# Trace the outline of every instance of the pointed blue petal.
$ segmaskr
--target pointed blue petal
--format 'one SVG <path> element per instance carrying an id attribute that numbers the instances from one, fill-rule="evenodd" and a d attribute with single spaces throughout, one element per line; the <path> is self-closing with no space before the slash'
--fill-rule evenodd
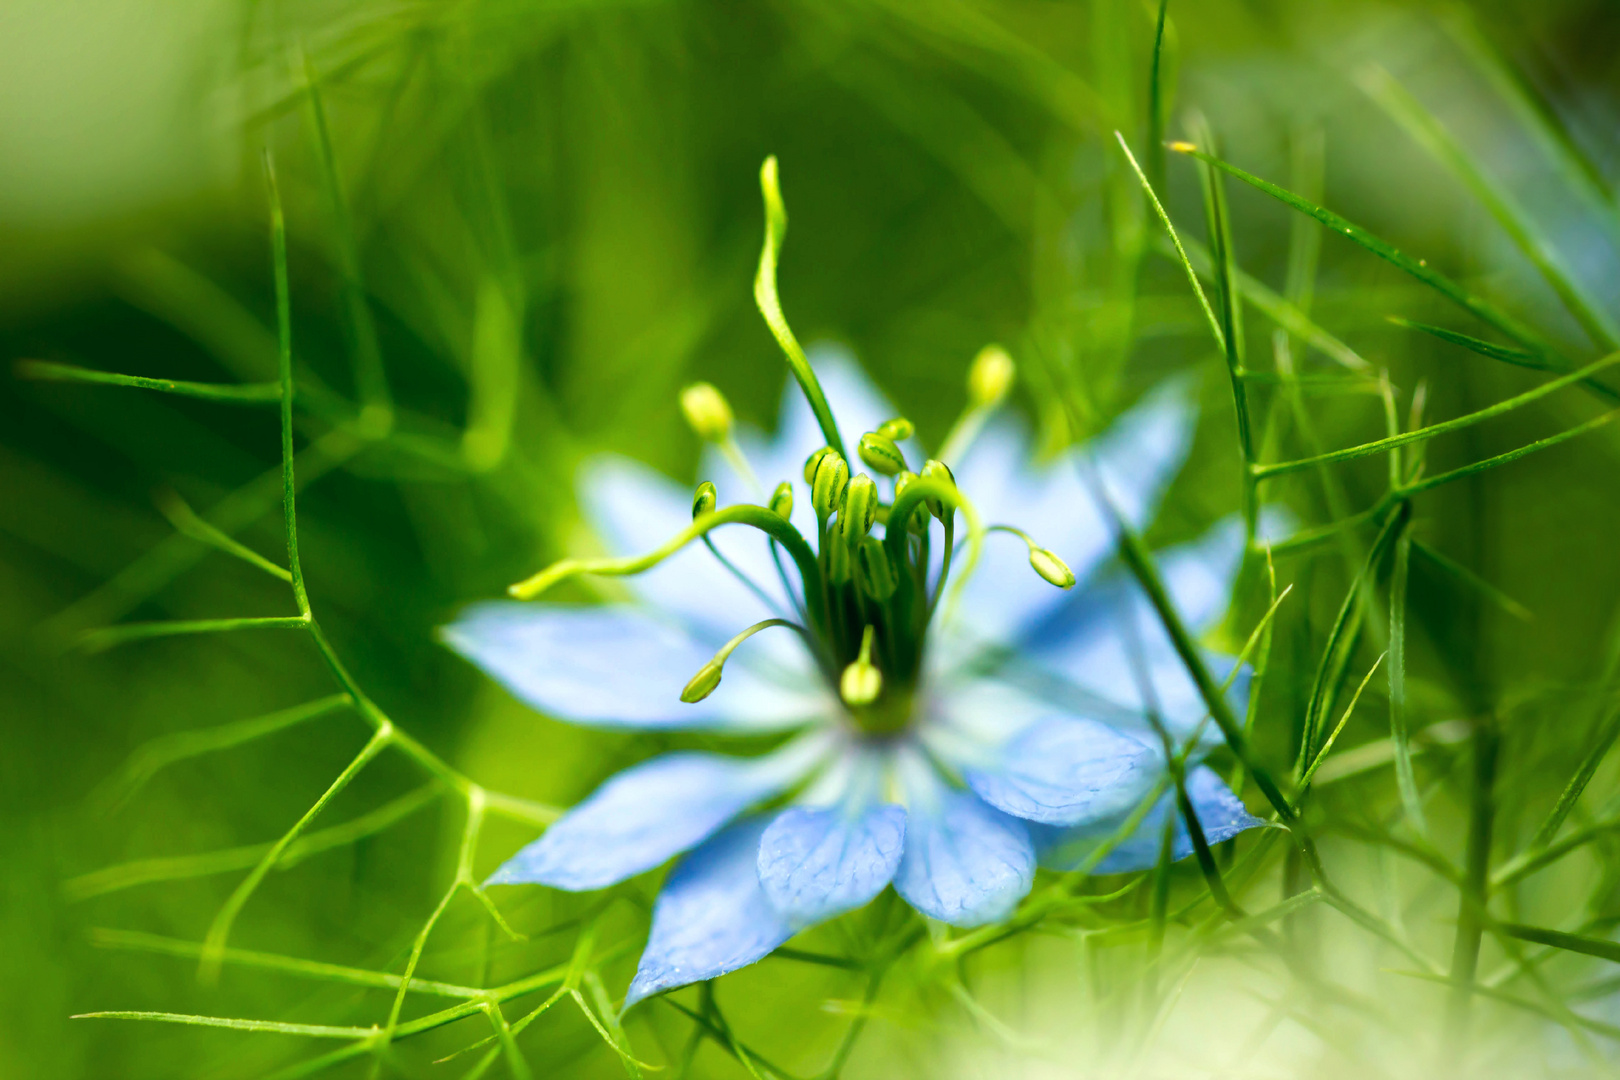
<path id="1" fill-rule="evenodd" d="M 925 915 L 957 926 L 970 927 L 1006 918 L 1031 887 L 1036 864 L 1026 823 L 991 807 L 969 792 L 941 789 L 932 798 L 912 801 L 904 854 L 894 880 L 895 888 L 908 903 Z"/>
<path id="2" fill-rule="evenodd" d="M 1169 731 L 1182 737 L 1191 732 L 1207 712 L 1205 703 L 1154 609 L 1136 584 L 1117 572 L 1081 592 L 1027 636 L 1024 654 L 1079 688 L 1141 715 L 1146 710 L 1138 667 L 1145 670 L 1152 689 L 1152 702 Z M 1208 628 L 1223 618 L 1245 543 L 1240 520 L 1232 516 L 1213 526 L 1198 540 L 1162 553 L 1157 561 L 1172 602 L 1187 625 L 1197 632 Z M 1228 700 L 1240 716 L 1246 708 L 1247 671 L 1243 671 L 1228 692 Z M 1206 650 L 1205 657 L 1217 678 L 1225 679 L 1235 661 Z M 1129 619 L 1141 652 L 1134 656 L 1121 626 Z"/>
<path id="3" fill-rule="evenodd" d="M 584 606 L 497 601 L 474 605 L 440 633 L 445 642 L 527 704 L 557 718 L 588 725 L 610 727 L 764 731 L 788 728 L 827 712 L 831 702 L 818 683 L 793 672 L 751 664 L 755 656 L 739 652 L 727 665 L 721 686 L 705 700 L 691 705 L 680 701 L 681 690 L 715 650 L 681 627 L 640 608 L 622 605 Z"/>
<path id="4" fill-rule="evenodd" d="M 680 861 L 672 870 L 655 904 L 649 940 L 625 999 L 625 1009 L 655 993 L 718 976 L 760 960 L 792 936 L 793 928 L 773 909 L 761 887 L 757 869 L 760 838 L 770 818 L 754 816 L 722 831 Z"/>
<path id="5" fill-rule="evenodd" d="M 1004 419 L 988 425 L 956 472 L 958 486 L 977 506 L 986 523 L 1005 523 L 1021 527 L 1040 544 L 1058 554 L 1082 582 L 1113 548 L 1112 529 L 1081 479 L 1080 459 L 1090 455 L 1122 515 L 1136 528 L 1150 521 L 1169 482 L 1186 456 L 1195 417 L 1187 386 L 1177 380 L 1154 390 L 1099 438 L 1044 465 L 1034 465 L 1027 435 L 1017 423 Z M 951 631 L 987 642 L 1004 642 L 1061 606 L 1071 596 L 1042 580 L 1028 565 L 1027 548 L 1015 537 L 995 533 L 987 539 L 981 564 L 963 592 L 961 617 Z"/>
<path id="6" fill-rule="evenodd" d="M 696 631 L 713 639 L 716 646 L 744 627 L 765 618 L 787 614 L 791 609 L 770 555 L 769 542 L 762 533 L 739 523 L 717 528 L 708 535 L 717 549 L 750 579 L 769 601 L 762 598 L 717 560 L 702 542 L 694 542 L 647 571 L 621 580 L 633 593 L 651 606 L 678 617 Z M 691 524 L 692 488 L 679 484 L 646 466 L 622 457 L 603 455 L 588 460 L 580 470 L 579 495 L 586 517 L 616 555 L 639 555 L 654 550 Z M 758 502 L 750 492 L 733 490 L 724 494 L 727 502 Z"/>
<path id="7" fill-rule="evenodd" d="M 1111 817 L 1136 805 L 1152 786 L 1158 771 L 1158 755 L 1145 745 L 1100 722 L 1077 717 L 1050 716 L 1027 727 L 996 752 L 993 766 L 965 769 L 963 775 L 970 788 L 993 807 L 1022 818 L 1053 825 L 1075 825 Z"/>
<path id="8" fill-rule="evenodd" d="M 861 906 L 879 894 L 895 875 L 904 847 L 906 812 L 902 807 L 890 804 L 869 806 L 862 810 L 846 806 L 819 808 L 793 806 L 777 816 L 764 833 L 757 858 L 760 883 L 775 909 L 793 926 L 807 926 Z"/>
<path id="9" fill-rule="evenodd" d="M 1166 817 L 1175 813 L 1172 859 L 1181 860 L 1192 854 L 1194 849 L 1189 832 L 1177 809 L 1175 793 L 1172 789 L 1161 796 L 1134 832 L 1111 850 L 1095 867 L 1093 873 L 1106 874 L 1140 871 L 1157 865 Z M 1228 840 L 1250 828 L 1266 824 L 1249 812 L 1213 770 L 1200 766 L 1187 774 L 1187 792 L 1208 843 L 1212 845 Z M 1043 867 L 1064 871 L 1076 869 L 1129 818 L 1129 811 L 1111 821 L 1066 829 L 1038 825 L 1032 831 Z"/>
<path id="10" fill-rule="evenodd" d="M 687 752 L 666 754 L 615 775 L 502 866 L 488 879 L 490 884 L 538 883 L 572 891 L 600 889 L 651 869 L 700 842 L 751 805 L 775 795 L 801 777 L 819 759 L 826 743 L 812 736 L 759 759 L 739 759 L 714 754 Z"/>

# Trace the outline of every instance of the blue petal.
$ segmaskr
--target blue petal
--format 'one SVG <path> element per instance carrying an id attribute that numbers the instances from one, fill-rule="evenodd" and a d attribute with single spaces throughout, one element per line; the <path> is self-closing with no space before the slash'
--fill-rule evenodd
<path id="1" fill-rule="evenodd" d="M 740 759 L 707 753 L 683 752 L 664 755 L 615 775 L 491 875 L 490 884 L 538 883 L 572 891 L 600 889 L 653 868 L 696 845 L 749 806 L 777 794 L 802 776 L 820 757 L 825 744 L 810 737 L 759 759 Z"/>
<path id="2" fill-rule="evenodd" d="M 1152 703 L 1169 730 L 1184 737 L 1208 713 L 1205 703 L 1152 606 L 1135 583 L 1116 573 L 1110 580 L 1089 586 L 1027 636 L 1025 654 L 1082 690 L 1141 714 L 1150 704 L 1143 697 L 1140 671 L 1145 671 L 1152 690 Z M 1242 525 L 1234 516 L 1216 525 L 1197 541 L 1162 553 L 1158 560 L 1162 578 L 1179 614 L 1194 631 L 1207 629 L 1223 617 L 1244 544 Z M 1239 715 L 1246 709 L 1247 671 L 1235 679 L 1227 697 Z M 1206 651 L 1205 657 L 1218 679 L 1232 671 L 1233 659 Z M 1135 656 L 1123 631 L 1127 619 L 1141 649 Z"/>
<path id="3" fill-rule="evenodd" d="M 516 697 L 546 714 L 578 723 L 608 727 L 714 729 L 760 731 L 790 727 L 827 712 L 827 697 L 813 678 L 750 664 L 753 655 L 739 651 L 727 665 L 721 687 L 701 703 L 685 704 L 678 699 L 685 685 L 715 650 L 680 627 L 640 609 L 624 605 L 578 606 L 501 601 L 474 605 L 440 633 L 447 644 L 496 679 Z"/>
<path id="4" fill-rule="evenodd" d="M 964 928 L 997 921 L 1008 916 L 1031 887 L 1035 866 L 1034 852 L 1025 823 L 989 806 L 969 792 L 943 789 L 930 798 L 912 801 L 904 854 L 893 884 L 904 899 L 924 915 Z"/>
<path id="5" fill-rule="evenodd" d="M 760 960 L 792 936 L 793 928 L 769 903 L 759 881 L 757 869 L 760 838 L 770 819 L 756 816 L 729 827 L 686 856 L 673 868 L 655 904 L 649 940 L 625 1000 L 626 1009 L 654 993 L 719 976 Z"/>
<path id="6" fill-rule="evenodd" d="M 863 905 L 881 892 L 894 876 L 903 852 L 907 813 L 900 805 L 871 805 L 862 811 L 845 805 L 823 808 L 791 807 L 778 815 L 764 833 L 758 855 L 758 878 L 774 908 L 793 926 L 807 926 Z"/>
<path id="7" fill-rule="evenodd" d="M 1167 814 L 1176 813 L 1171 858 L 1181 860 L 1193 853 L 1194 848 L 1187 827 L 1176 806 L 1176 796 L 1173 789 L 1162 795 L 1134 832 L 1105 855 L 1092 872 L 1100 874 L 1135 872 L 1157 865 Z M 1249 813 L 1218 775 L 1207 767 L 1197 767 L 1187 774 L 1187 793 L 1209 845 L 1218 844 L 1265 822 Z M 1065 871 L 1076 869 L 1129 818 L 1129 811 L 1111 821 L 1067 829 L 1037 826 L 1032 830 L 1043 867 Z"/>
<path id="8" fill-rule="evenodd" d="M 741 524 L 729 524 L 710 532 L 709 539 L 769 600 L 763 599 L 716 559 L 703 543 L 696 541 L 644 573 L 622 579 L 626 586 L 651 606 L 673 614 L 717 645 L 745 626 L 792 610 L 770 555 L 769 541 L 762 533 Z M 579 493 L 585 515 L 615 554 L 638 555 L 654 550 L 691 524 L 692 490 L 645 466 L 625 458 L 605 455 L 590 459 L 580 470 Z M 725 501 L 756 501 L 748 491 L 725 492 Z M 789 574 L 795 573 L 792 562 L 783 560 Z M 769 648 L 781 643 L 761 641 Z"/>
<path id="9" fill-rule="evenodd" d="M 1109 817 L 1133 808 L 1150 789 L 1157 773 L 1158 756 L 1148 747 L 1093 719 L 1053 716 L 1028 726 L 1000 749 L 994 767 L 965 769 L 964 780 L 986 803 L 1015 816 L 1052 825 L 1072 826 Z"/>
<path id="10" fill-rule="evenodd" d="M 956 473 L 959 488 L 974 502 L 985 522 L 1015 524 L 1063 559 L 1082 581 L 1113 547 L 1112 529 L 1080 477 L 1081 457 L 1090 454 L 1123 516 L 1138 528 L 1152 517 L 1165 488 L 1185 457 L 1195 417 L 1185 384 L 1172 381 L 1152 393 L 1088 446 L 1074 449 L 1042 467 L 1030 464 L 1032 452 L 1022 428 L 1006 419 L 988 425 Z M 988 642 L 1003 642 L 1063 604 L 1068 595 L 1042 580 L 1028 565 L 1027 550 L 1018 538 L 994 533 L 986 542 L 983 560 L 965 588 L 961 612 L 952 631 Z"/>

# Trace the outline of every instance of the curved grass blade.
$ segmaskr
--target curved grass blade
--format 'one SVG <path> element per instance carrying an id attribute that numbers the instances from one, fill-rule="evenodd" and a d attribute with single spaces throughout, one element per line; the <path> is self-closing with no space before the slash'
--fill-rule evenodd
<path id="1" fill-rule="evenodd" d="M 1411 257 L 1365 229 L 1326 209 L 1311 203 L 1295 194 L 1232 165 L 1185 142 L 1171 143 L 1172 149 L 1218 168 L 1298 211 L 1314 218 L 1329 228 L 1407 273 L 1514 340 L 1554 362 L 1560 361 L 1558 352 L 1532 328 L 1471 293 L 1463 286 L 1428 266 L 1426 260 Z"/>
<path id="2" fill-rule="evenodd" d="M 1529 216 L 1497 181 L 1485 173 L 1462 149 L 1441 123 L 1388 72 L 1376 65 L 1364 69 L 1358 80 L 1363 88 L 1409 135 L 1458 178 L 1474 195 L 1546 281 L 1595 345 L 1608 349 L 1620 347 L 1620 331 L 1573 277 Z"/>

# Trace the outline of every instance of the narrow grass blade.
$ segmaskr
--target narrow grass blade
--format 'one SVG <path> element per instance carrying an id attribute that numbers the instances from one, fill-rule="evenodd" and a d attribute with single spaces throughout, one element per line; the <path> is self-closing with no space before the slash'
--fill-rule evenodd
<path id="1" fill-rule="evenodd" d="M 1541 371 L 1556 371 L 1555 367 L 1537 354 L 1525 350 L 1492 343 L 1448 329 L 1395 316 L 1388 316 L 1388 321 L 1395 325 L 1424 333 L 1489 358 L 1514 365 Z"/>
<path id="2" fill-rule="evenodd" d="M 1529 609 L 1461 564 L 1451 559 L 1432 547 L 1413 538 L 1411 542 L 1412 549 L 1434 565 L 1443 570 L 1479 593 L 1509 615 L 1526 622 L 1534 621 L 1535 616 Z"/>
<path id="3" fill-rule="evenodd" d="M 1358 80 L 1364 90 L 1424 148 L 1468 188 L 1550 286 L 1596 346 L 1608 349 L 1620 347 L 1620 331 L 1561 263 L 1555 251 L 1526 212 L 1496 180 L 1488 175 L 1459 145 L 1438 120 L 1384 69 L 1375 65 L 1362 70 Z"/>
<path id="4" fill-rule="evenodd" d="M 1339 721 L 1321 747 L 1300 781 L 1301 793 L 1307 788 L 1318 769 L 1327 758 L 1334 744 L 1354 711 L 1359 699 L 1379 667 L 1388 654 L 1380 655 L 1369 669 L 1346 706 Z"/>
<path id="5" fill-rule="evenodd" d="M 1302 459 L 1254 467 L 1256 477 L 1265 479 L 1294 472 L 1320 464 L 1354 459 L 1384 452 L 1393 448 L 1466 428 L 1523 407 L 1620 362 L 1620 351 L 1604 357 L 1578 370 L 1549 381 L 1531 390 L 1469 414 L 1408 432 L 1367 443 Z"/>
<path id="6" fill-rule="evenodd" d="M 1406 700 L 1406 659 L 1408 588 L 1411 546 L 1411 522 L 1403 522 L 1397 542 L 1390 584 L 1390 647 L 1389 688 L 1391 743 L 1397 784 L 1407 823 L 1421 836 L 1427 836 L 1427 826 L 1413 771 Z"/>
<path id="7" fill-rule="evenodd" d="M 403 981 L 400 975 L 275 954 L 228 947 L 222 955 L 223 963 L 320 980 L 380 989 L 397 989 Z M 90 944 L 102 949 L 144 952 L 197 960 L 204 954 L 205 944 L 136 931 L 96 927 L 89 931 Z M 415 992 L 450 998 L 469 999 L 483 996 L 487 990 L 422 979 L 411 979 L 409 988 Z"/>
<path id="8" fill-rule="evenodd" d="M 233 891 L 214 918 L 205 939 L 205 948 L 199 970 L 205 981 L 212 981 L 216 976 L 235 918 L 270 870 L 310 823 L 325 807 L 365 766 L 393 741 L 393 728 L 391 724 L 384 724 L 314 803 L 282 837 L 274 843 L 245 879 Z"/>
<path id="9" fill-rule="evenodd" d="M 163 392 L 210 401 L 231 404 L 269 404 L 279 400 L 280 386 L 276 383 L 216 384 L 127 375 L 100 371 L 64 363 L 34 359 L 22 359 L 15 362 L 14 369 L 18 378 L 40 381 L 74 382 L 129 387 Z"/>
<path id="10" fill-rule="evenodd" d="M 176 620 L 132 623 L 85 632 L 79 639 L 79 647 L 90 653 L 100 652 L 126 643 L 170 636 L 226 632 L 255 629 L 305 629 L 309 622 L 302 616 L 285 617 L 248 617 L 202 620 Z"/>
<path id="11" fill-rule="evenodd" d="M 175 492 L 166 489 L 159 492 L 155 499 L 158 508 L 178 532 L 233 556 L 287 583 L 291 582 L 290 572 L 249 548 L 202 518 Z"/>
<path id="12" fill-rule="evenodd" d="M 356 1039 L 368 1038 L 375 1033 L 375 1028 L 348 1027 L 290 1023 L 273 1021 L 141 1011 L 106 1011 L 72 1015 L 70 1019 L 118 1019 L 168 1023 L 229 1029 L 243 1031 L 276 1033 L 319 1038 Z"/>
<path id="13" fill-rule="evenodd" d="M 116 777 L 108 786 L 108 794 L 97 800 L 109 802 L 115 807 L 125 802 L 158 772 L 169 765 L 194 757 L 239 746 L 325 715 L 353 701 L 347 693 L 339 693 L 253 718 L 233 722 L 206 729 L 171 733 L 151 740 L 134 751 Z"/>
<path id="14" fill-rule="evenodd" d="M 1203 313 L 1218 347 L 1225 351 L 1225 342 L 1221 325 L 1198 279 L 1198 275 L 1189 259 L 1180 237 L 1147 177 L 1136 160 L 1123 136 L 1119 131 L 1114 131 L 1115 138 L 1144 191 L 1155 213 L 1165 230 Z"/>
<path id="15" fill-rule="evenodd" d="M 1574 427 L 1519 448 L 1443 473 L 1404 485 L 1400 490 L 1400 495 L 1407 498 L 1468 476 L 1507 464 L 1529 455 L 1583 435 L 1606 425 L 1620 415 L 1620 410 L 1614 410 L 1600 415 Z"/>
<path id="16" fill-rule="evenodd" d="M 1428 266 L 1426 260 L 1411 257 L 1380 238 L 1329 210 L 1313 204 L 1297 195 L 1234 166 L 1187 143 L 1172 143 L 1171 148 L 1219 168 L 1298 211 L 1314 218 L 1329 228 L 1407 273 L 1514 340 L 1549 358 L 1557 358 L 1558 352 L 1530 327 L 1468 291 L 1463 286 Z"/>
<path id="17" fill-rule="evenodd" d="M 194 878 L 252 868 L 273 848 L 271 843 L 243 846 L 190 855 L 142 859 L 111 866 L 67 880 L 62 887 L 70 900 L 80 900 L 141 885 Z M 430 783 L 346 822 L 301 836 L 283 852 L 275 866 L 287 869 L 314 855 L 346 845 L 382 831 L 415 813 L 443 794 L 444 790 L 438 783 Z"/>

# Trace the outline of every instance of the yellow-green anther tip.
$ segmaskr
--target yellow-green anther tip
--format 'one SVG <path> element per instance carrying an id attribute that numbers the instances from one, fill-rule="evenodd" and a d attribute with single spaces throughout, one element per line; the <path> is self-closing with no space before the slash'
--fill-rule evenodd
<path id="1" fill-rule="evenodd" d="M 903 417 L 899 417 L 885 421 L 876 429 L 878 433 L 897 442 L 906 440 L 914 434 L 915 428 L 911 421 Z"/>
<path id="2" fill-rule="evenodd" d="M 1037 574 L 1051 584 L 1063 589 L 1068 589 L 1074 586 L 1076 582 L 1075 575 L 1061 558 L 1047 548 L 1030 547 L 1030 564 Z"/>
<path id="3" fill-rule="evenodd" d="M 729 404 L 717 388 L 707 382 L 698 382 L 685 387 L 680 394 L 680 406 L 687 422 L 700 439 L 709 442 L 722 442 L 730 436 L 733 420 L 733 414 Z"/>
<path id="4" fill-rule="evenodd" d="M 840 694 L 845 703 L 853 708 L 868 705 L 877 699 L 882 690 L 883 681 L 881 671 L 867 661 L 858 659 L 845 667 L 840 679 Z"/>
<path id="5" fill-rule="evenodd" d="M 812 505 L 819 518 L 828 518 L 841 509 L 844 503 L 849 482 L 849 466 L 836 451 L 829 451 L 816 461 L 817 468 L 811 481 L 812 489 Z"/>
<path id="6" fill-rule="evenodd" d="M 969 370 L 968 385 L 969 397 L 975 406 L 990 406 L 1000 403 L 1011 389 L 1016 375 L 1016 365 L 1005 349 L 996 343 L 984 347 L 973 360 Z"/>
<path id="7" fill-rule="evenodd" d="M 947 465 L 938 460 L 930 459 L 925 464 L 921 473 L 922 478 L 941 482 L 955 488 L 954 475 Z M 949 511 L 941 499 L 928 499 L 925 504 L 933 515 L 943 521 Z"/>
<path id="8" fill-rule="evenodd" d="M 854 544 L 869 533 L 875 522 L 879 499 L 876 484 L 871 477 L 863 473 L 851 479 L 846 490 L 841 514 L 843 539 L 850 544 Z"/>
<path id="9" fill-rule="evenodd" d="M 692 505 L 692 515 L 694 520 L 705 513 L 712 512 L 717 504 L 717 488 L 712 482 L 704 481 L 696 490 Z"/>
<path id="10" fill-rule="evenodd" d="M 862 435 L 857 447 L 858 455 L 866 465 L 882 475 L 892 476 L 906 469 L 905 459 L 893 439 L 878 432 L 869 432 Z"/>
<path id="11" fill-rule="evenodd" d="M 811 454 L 806 460 L 803 472 L 804 479 L 807 484 L 814 484 L 816 474 L 823 460 L 830 455 L 837 456 L 837 452 L 832 446 L 824 446 Z"/>
<path id="12" fill-rule="evenodd" d="M 723 665 L 712 660 L 702 666 L 687 684 L 680 695 L 680 699 L 683 703 L 694 704 L 705 699 L 717 688 L 721 681 L 723 673 Z"/>
<path id="13" fill-rule="evenodd" d="M 776 487 L 769 504 L 769 508 L 779 516 L 785 519 L 791 519 L 794 502 L 793 488 L 790 482 L 784 480 Z"/>

